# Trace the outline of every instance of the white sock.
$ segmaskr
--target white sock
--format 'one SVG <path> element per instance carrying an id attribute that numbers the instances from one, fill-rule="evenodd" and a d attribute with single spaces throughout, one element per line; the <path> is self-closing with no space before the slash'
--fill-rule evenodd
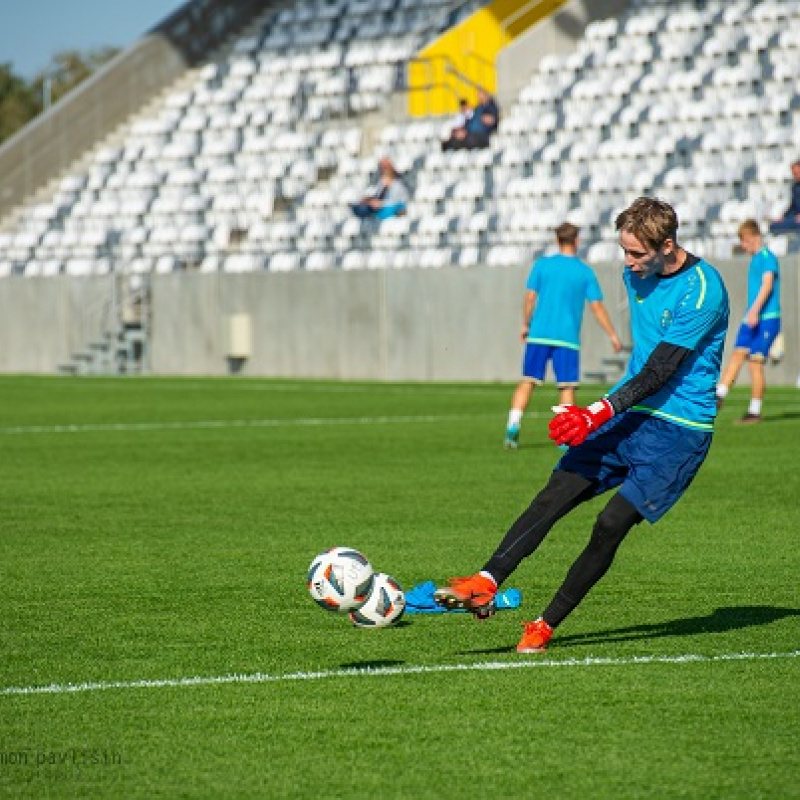
<path id="1" fill-rule="evenodd" d="M 507 428 L 520 428 L 523 415 L 523 411 L 515 409 L 509 411 Z"/>
<path id="2" fill-rule="evenodd" d="M 723 399 L 728 396 L 729 391 L 729 387 L 722 383 L 718 383 L 716 389 L 716 396 L 721 399 Z"/>
<path id="3" fill-rule="evenodd" d="M 762 407 L 762 399 L 751 398 L 748 410 L 748 413 L 754 415 L 760 415 Z"/>
<path id="4" fill-rule="evenodd" d="M 493 575 L 485 570 L 481 570 L 479 574 L 484 577 L 490 579 L 497 587 L 497 582 Z"/>

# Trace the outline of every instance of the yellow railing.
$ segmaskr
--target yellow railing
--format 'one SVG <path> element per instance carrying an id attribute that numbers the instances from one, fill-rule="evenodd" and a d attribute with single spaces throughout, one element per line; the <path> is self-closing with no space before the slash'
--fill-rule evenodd
<path id="1" fill-rule="evenodd" d="M 471 105 L 475 104 L 478 86 L 494 94 L 497 89 L 496 58 L 501 49 L 520 34 L 564 4 L 566 0 L 495 0 L 451 29 L 419 52 L 408 66 L 409 113 L 413 116 L 439 115 L 457 112 L 459 98 L 465 98 Z"/>

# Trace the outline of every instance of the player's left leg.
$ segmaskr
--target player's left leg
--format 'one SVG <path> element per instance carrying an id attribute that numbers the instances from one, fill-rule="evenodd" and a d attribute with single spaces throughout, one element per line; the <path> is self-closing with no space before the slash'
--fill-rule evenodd
<path id="1" fill-rule="evenodd" d="M 522 379 L 514 393 L 512 404 L 508 417 L 504 442 L 505 449 L 517 449 L 524 412 L 529 402 L 531 394 L 535 388 L 543 383 L 547 364 L 550 358 L 551 347 L 535 343 L 528 342 L 525 347 L 522 366 Z"/>
<path id="2" fill-rule="evenodd" d="M 736 421 L 739 424 L 753 424 L 761 421 L 761 417 L 764 393 L 765 393 L 765 376 L 764 363 L 760 357 L 752 357 L 748 362 L 748 369 L 751 381 L 751 395 L 747 412 L 740 419 Z"/>
<path id="3" fill-rule="evenodd" d="M 750 424 L 759 422 L 761 418 L 763 401 L 766 383 L 764 365 L 767 359 L 771 348 L 780 331 L 780 321 L 777 317 L 760 321 L 758 326 L 753 331 L 753 341 L 748 361 L 748 368 L 751 380 L 751 397 L 747 413 L 736 422 L 740 424 Z"/>
<path id="4" fill-rule="evenodd" d="M 559 401 L 560 405 L 575 405 L 575 394 L 577 387 L 575 386 L 570 386 L 568 387 L 559 387 Z"/>
<path id="5" fill-rule="evenodd" d="M 554 630 L 578 605 L 595 584 L 605 575 L 612 563 L 619 546 L 632 527 L 645 519 L 630 502 L 617 493 L 598 516 L 588 544 L 569 570 L 565 579 L 540 618 L 532 623 L 523 623 L 525 630 L 517 648 L 518 652 L 539 652 L 544 650 Z"/>
<path id="6" fill-rule="evenodd" d="M 553 629 L 563 621 L 608 570 L 622 541 L 633 526 L 645 519 L 651 524 L 657 522 L 685 493 L 705 460 L 712 441 L 712 433 L 689 429 L 652 416 L 633 414 L 629 425 L 625 415 L 621 415 L 622 423 L 618 423 L 619 433 L 628 435 L 615 441 L 610 438 L 617 432 L 612 421 L 607 429 L 577 448 L 571 448 L 561 462 L 567 468 L 580 465 L 587 445 L 603 446 L 607 458 L 614 452 L 628 467 L 617 493 L 606 506 L 598 517 L 587 546 L 571 568 L 564 582 L 539 620 L 528 624 L 520 646 L 521 653 L 544 649 Z M 601 488 L 611 488 L 612 484 L 608 477 L 599 476 Z"/>
<path id="7" fill-rule="evenodd" d="M 721 408 L 728 394 L 738 377 L 740 371 L 750 353 L 749 347 L 737 347 L 734 351 L 729 362 L 719 380 L 716 388 L 717 408 Z"/>
<path id="8" fill-rule="evenodd" d="M 518 385 L 513 394 L 511 408 L 508 415 L 504 445 L 505 449 L 516 449 L 518 445 L 520 431 L 524 412 L 529 404 L 530 398 L 535 386 L 534 382 L 530 379 L 524 378 Z"/>
<path id="9" fill-rule="evenodd" d="M 553 367 L 556 378 L 556 383 L 559 390 L 559 400 L 561 405 L 575 405 L 575 392 L 579 385 L 580 369 L 580 353 L 578 349 L 565 347 L 554 347 L 552 359 Z"/>
<path id="10" fill-rule="evenodd" d="M 721 408 L 730 390 L 738 378 L 739 373 L 745 362 L 751 354 L 753 347 L 756 330 L 745 323 L 741 322 L 734 344 L 734 350 L 729 362 L 721 376 L 716 387 L 717 409 Z"/>

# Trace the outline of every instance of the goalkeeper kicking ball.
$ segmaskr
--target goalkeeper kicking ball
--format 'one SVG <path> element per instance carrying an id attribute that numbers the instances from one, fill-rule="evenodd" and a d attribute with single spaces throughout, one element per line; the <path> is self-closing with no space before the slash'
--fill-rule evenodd
<path id="1" fill-rule="evenodd" d="M 367 601 L 374 579 L 374 571 L 368 559 L 356 549 L 345 547 L 334 547 L 316 556 L 309 567 L 307 586 L 312 598 L 319 605 L 327 610 L 338 612 L 348 612 L 357 609 Z"/>
<path id="2" fill-rule="evenodd" d="M 406 602 L 404 592 L 398 583 L 391 577 L 384 573 L 375 573 L 372 588 L 365 602 L 349 614 L 350 619 L 357 627 L 370 628 L 388 627 L 398 622 L 404 614 Z"/>

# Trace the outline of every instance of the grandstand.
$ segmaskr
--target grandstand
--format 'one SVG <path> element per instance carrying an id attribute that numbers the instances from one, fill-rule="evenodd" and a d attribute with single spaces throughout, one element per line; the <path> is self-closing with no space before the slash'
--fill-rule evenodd
<path id="1" fill-rule="evenodd" d="M 592 21 L 578 0 L 564 4 L 558 13 L 583 13 L 580 35 L 548 51 L 528 45 L 527 76 L 510 95 L 499 72 L 491 78 L 503 103 L 500 128 L 488 149 L 442 153 L 439 145 L 450 116 L 409 115 L 409 68 L 424 46 L 493 4 L 476 0 L 312 0 L 271 4 L 208 57 L 199 62 L 60 175 L 8 214 L 0 227 L 0 276 L 148 276 L 190 271 L 200 273 L 320 272 L 453 267 L 518 267 L 550 248 L 554 226 L 567 218 L 583 228 L 583 255 L 593 262 L 610 261 L 616 253 L 612 222 L 617 211 L 638 194 L 659 194 L 677 205 L 685 244 L 697 254 L 724 260 L 734 255 L 736 225 L 747 216 L 767 222 L 787 205 L 790 162 L 800 154 L 800 52 L 794 30 L 800 22 L 800 0 L 703 0 L 675 2 L 632 0 L 623 11 Z M 346 205 L 367 183 L 380 156 L 391 155 L 412 191 L 406 214 L 380 223 L 355 219 Z M 798 251 L 797 239 L 782 236 L 771 242 L 779 256 Z M 519 36 L 517 42 L 538 42 L 535 28 L 554 24 L 550 17 Z M 475 82 L 462 75 L 462 89 L 469 91 Z M 517 2 L 517 11 L 536 4 Z"/>

